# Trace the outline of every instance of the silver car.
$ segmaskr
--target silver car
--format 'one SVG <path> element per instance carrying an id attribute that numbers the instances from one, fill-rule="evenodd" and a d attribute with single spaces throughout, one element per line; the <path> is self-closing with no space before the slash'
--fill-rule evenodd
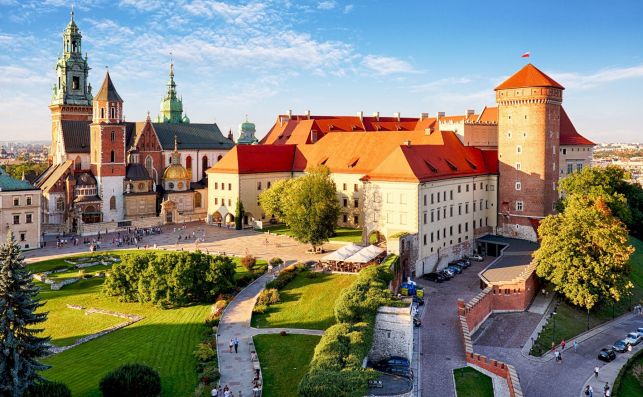
<path id="1" fill-rule="evenodd" d="M 628 333 L 624 340 L 627 344 L 633 345 L 633 346 L 638 344 L 643 340 L 643 336 L 637 332 L 632 332 Z"/>

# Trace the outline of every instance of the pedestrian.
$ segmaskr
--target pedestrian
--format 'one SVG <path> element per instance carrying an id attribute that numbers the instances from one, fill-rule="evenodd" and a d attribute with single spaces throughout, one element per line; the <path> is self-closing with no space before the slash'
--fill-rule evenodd
<path id="1" fill-rule="evenodd" d="M 558 362 L 560 361 L 560 352 L 556 350 L 555 352 L 554 350 L 555 361 Z"/>
<path id="2" fill-rule="evenodd" d="M 610 397 L 611 395 L 611 391 L 612 390 L 609 389 L 605 390 L 604 395 L 606 397 Z"/>
<path id="3" fill-rule="evenodd" d="M 607 381 L 604 386 L 604 392 L 606 396 L 607 396 L 610 389 L 609 383 Z"/>
<path id="4" fill-rule="evenodd" d="M 216 386 L 211 390 L 211 397 L 218 397 L 218 390 Z"/>
<path id="5" fill-rule="evenodd" d="M 239 342 L 238 338 L 235 337 L 234 340 L 234 347 L 235 353 L 238 353 Z"/>
<path id="6" fill-rule="evenodd" d="M 589 397 L 593 397 L 593 389 L 591 385 L 589 385 L 588 388 L 589 393 Z"/>
<path id="7" fill-rule="evenodd" d="M 566 343 L 564 339 L 561 341 L 561 350 L 564 350 L 566 345 Z"/>
<path id="8" fill-rule="evenodd" d="M 574 340 L 573 344 L 573 348 L 576 353 L 578 345 L 578 344 L 576 340 Z"/>
<path id="9" fill-rule="evenodd" d="M 253 388 L 253 397 L 260 397 L 260 395 L 259 388 L 255 385 Z"/>
<path id="10" fill-rule="evenodd" d="M 232 353 L 232 350 L 234 346 L 234 339 L 231 339 L 229 343 L 229 352 Z"/>
<path id="11" fill-rule="evenodd" d="M 555 350 L 555 344 L 552 340 L 551 345 L 551 351 L 554 352 Z"/>
<path id="12" fill-rule="evenodd" d="M 627 346 L 627 351 L 630 352 L 632 351 L 632 345 L 628 343 Z"/>
<path id="13" fill-rule="evenodd" d="M 590 394 L 590 387 L 591 386 L 587 385 L 584 391 L 584 395 L 587 396 L 591 395 Z"/>
<path id="14" fill-rule="evenodd" d="M 600 367 L 596 366 L 594 368 L 594 374 L 596 378 L 598 377 L 599 373 L 599 368 Z"/>

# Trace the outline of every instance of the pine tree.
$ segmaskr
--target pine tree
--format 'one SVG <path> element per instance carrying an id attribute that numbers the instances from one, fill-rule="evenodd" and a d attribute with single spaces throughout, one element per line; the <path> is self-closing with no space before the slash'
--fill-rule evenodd
<path id="1" fill-rule="evenodd" d="M 9 232 L 6 243 L 0 247 L 0 396 L 15 397 L 22 396 L 30 385 L 42 379 L 37 372 L 49 368 L 37 360 L 48 353 L 50 338 L 37 336 L 42 330 L 33 327 L 46 320 L 47 313 L 36 313 L 37 309 L 43 305 L 37 298 L 39 288 L 33 283 L 30 272 L 24 267 L 20 246 L 16 244 L 13 234 Z"/>
<path id="2" fill-rule="evenodd" d="M 235 229 L 237 230 L 241 230 L 242 228 L 243 222 L 243 218 L 245 213 L 243 205 L 241 201 L 237 200 L 236 204 L 235 215 Z"/>

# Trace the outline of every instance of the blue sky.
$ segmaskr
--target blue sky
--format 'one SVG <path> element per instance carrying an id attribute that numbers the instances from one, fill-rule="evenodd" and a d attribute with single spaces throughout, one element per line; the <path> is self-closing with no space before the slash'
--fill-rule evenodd
<path id="1" fill-rule="evenodd" d="M 337 114 L 374 113 L 416 116 L 421 112 L 456 114 L 494 104 L 493 87 L 526 63 L 519 55 L 530 50 L 532 62 L 565 86 L 564 105 L 579 131 L 594 141 L 641 141 L 643 128 L 640 122 L 643 100 L 643 1 L 620 1 L 614 4 L 603 1 L 496 1 L 308 0 L 220 1 L 200 0 L 76 0 L 76 20 L 83 35 L 83 50 L 89 53 L 90 80 L 96 91 L 103 79 L 106 65 L 124 102 L 127 120 L 143 120 L 148 112 L 156 116 L 167 79 L 171 51 L 174 55 L 177 90 L 183 97 L 185 111 L 193 122 L 217 122 L 222 130 L 235 129 L 246 115 L 257 124 L 258 136 L 263 136 L 278 116 L 292 109 L 294 113 Z M 0 96 L 5 102 L 0 108 L 0 139 L 50 139 L 50 121 L 48 105 L 55 76 L 54 64 L 62 48 L 61 33 L 69 19 L 70 1 L 0 0 Z"/>

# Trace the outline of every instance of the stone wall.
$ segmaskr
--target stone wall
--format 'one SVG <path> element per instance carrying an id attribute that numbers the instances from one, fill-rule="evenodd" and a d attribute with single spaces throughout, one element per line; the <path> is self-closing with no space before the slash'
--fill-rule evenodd
<path id="1" fill-rule="evenodd" d="M 385 306 L 379 308 L 376 317 L 374 329 L 374 337 L 373 344 L 368 356 L 369 361 L 376 362 L 391 356 L 400 356 L 411 360 L 413 351 L 413 326 L 412 319 L 409 307 L 398 308 Z"/>

